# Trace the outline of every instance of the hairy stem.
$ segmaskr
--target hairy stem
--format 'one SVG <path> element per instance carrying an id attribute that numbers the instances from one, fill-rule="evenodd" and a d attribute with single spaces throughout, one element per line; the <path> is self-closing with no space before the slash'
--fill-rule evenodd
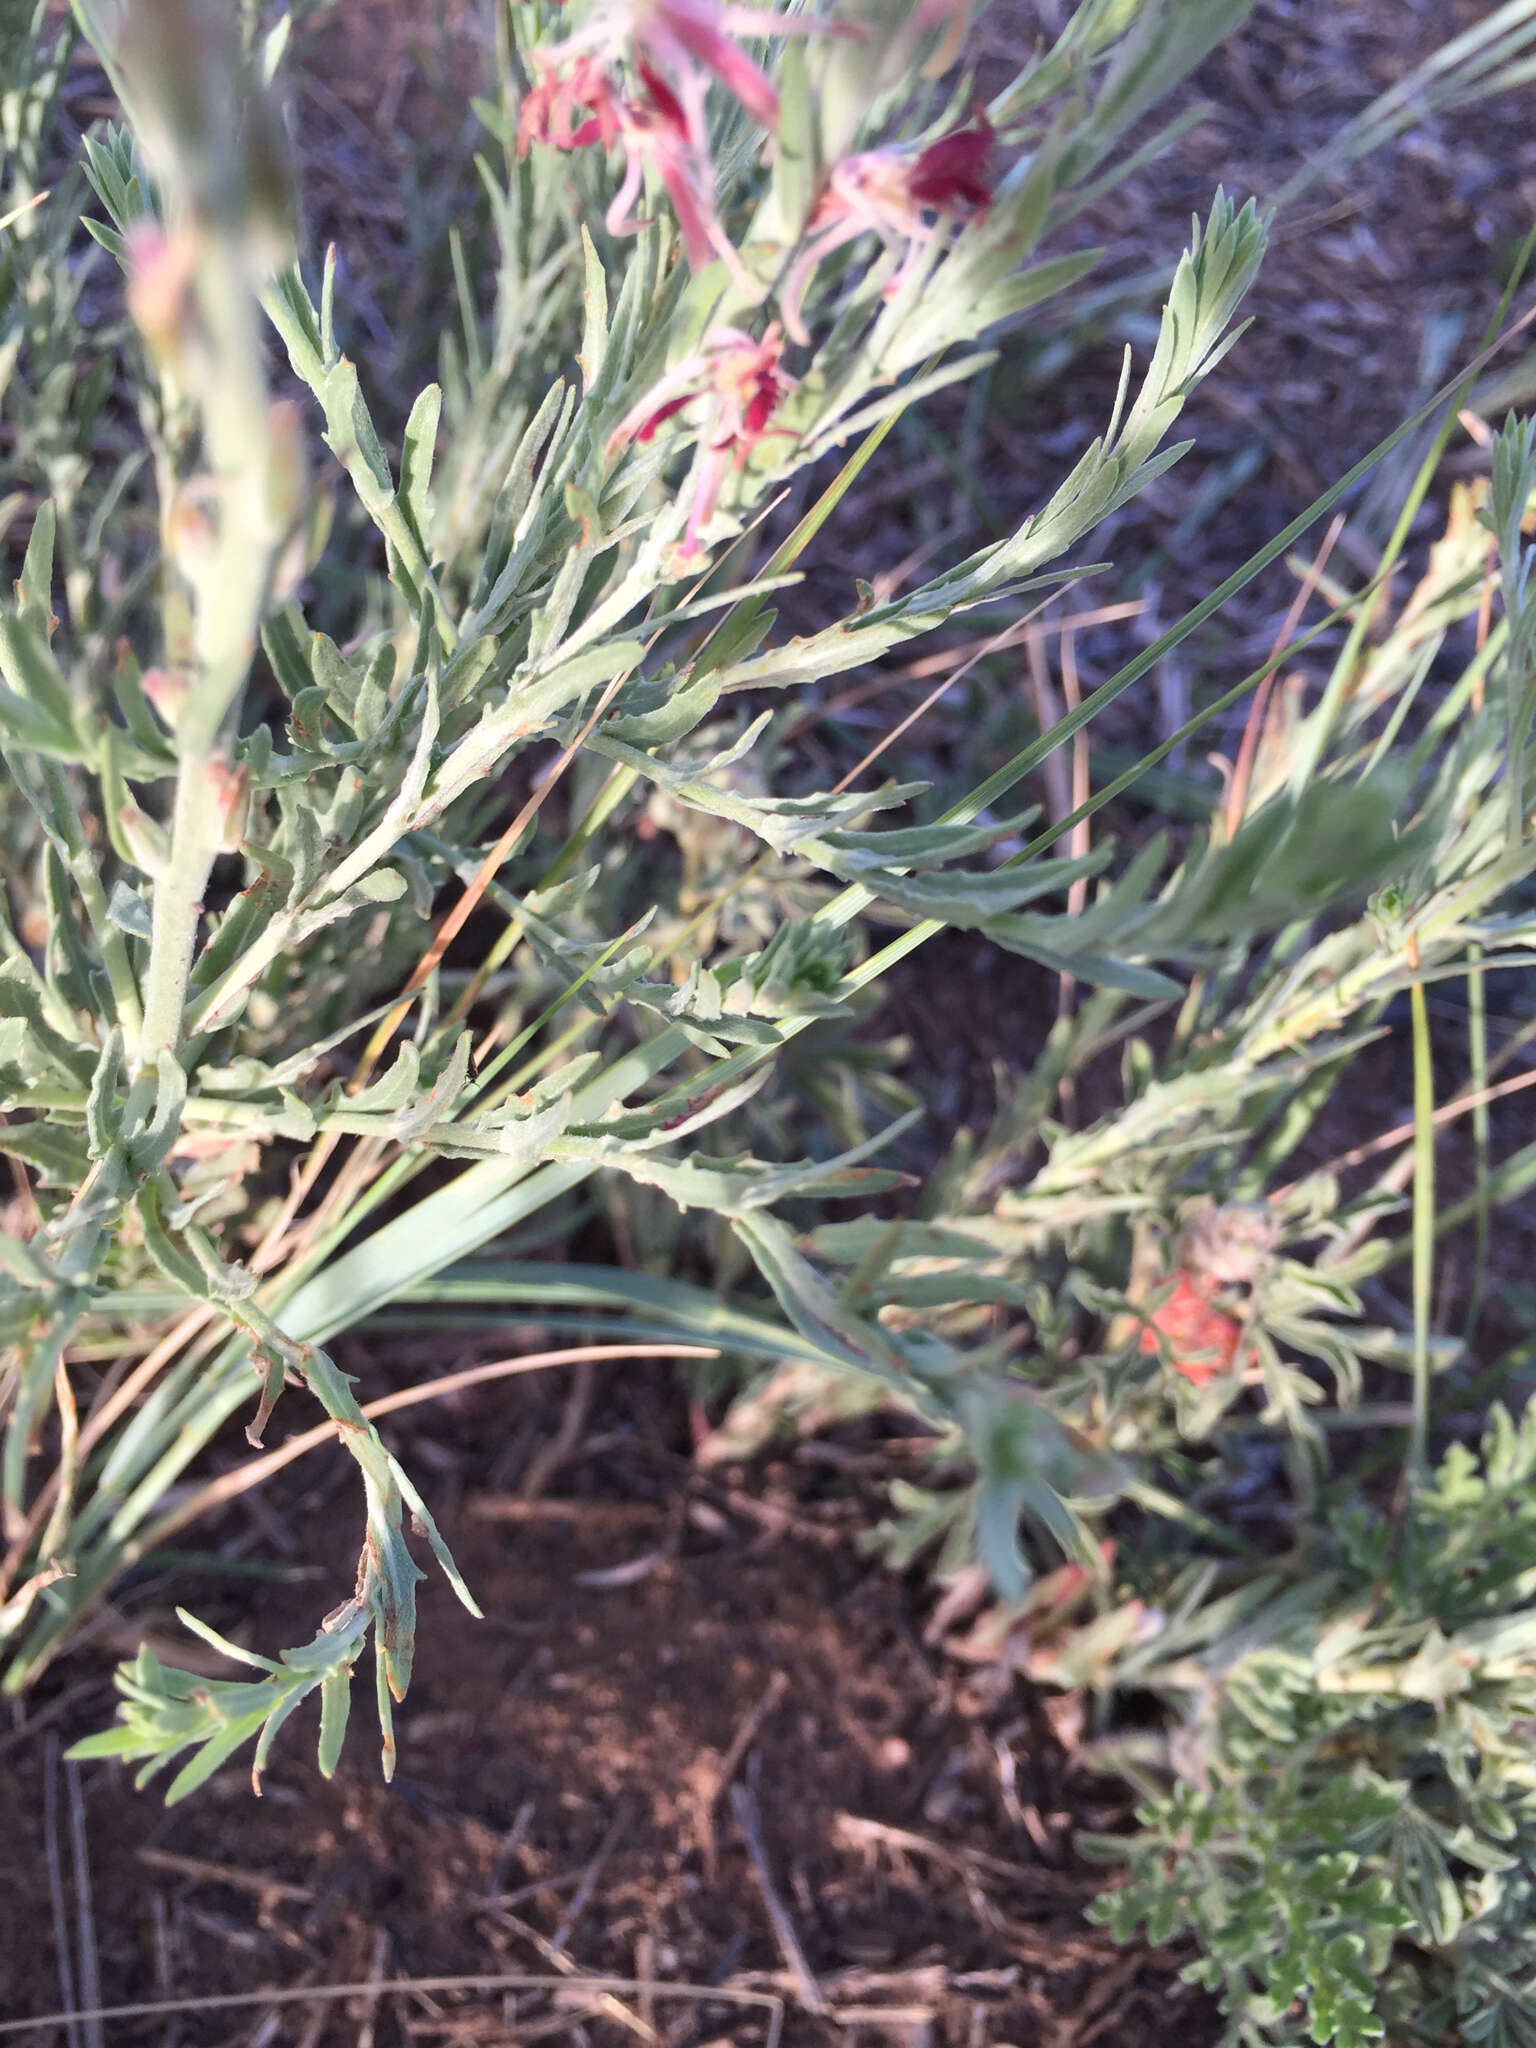
<path id="1" fill-rule="evenodd" d="M 238 236 L 218 231 L 208 235 L 199 266 L 196 298 L 208 341 L 195 384 L 214 505 L 212 546 L 183 564 L 193 596 L 192 660 L 187 695 L 175 727 L 179 765 L 168 862 L 156 882 L 139 1064 L 141 1071 L 162 1050 L 175 1050 L 181 1038 L 187 983 L 208 877 L 228 827 L 233 794 L 224 733 L 244 687 L 264 601 L 274 535 L 267 503 L 269 414 L 258 340 L 256 291 L 247 250 Z"/>

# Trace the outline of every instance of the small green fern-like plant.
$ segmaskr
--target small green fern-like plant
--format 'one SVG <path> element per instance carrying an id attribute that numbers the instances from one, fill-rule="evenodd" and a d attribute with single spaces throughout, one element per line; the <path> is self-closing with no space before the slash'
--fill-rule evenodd
<path id="1" fill-rule="evenodd" d="M 1313 2041 L 1349 2047 L 1399 2034 L 1511 2045 L 1530 2040 L 1536 2012 L 1536 1948 L 1530 1935 L 1531 1869 L 1536 1850 L 1536 1779 L 1528 1744 L 1536 1697 L 1536 1514 L 1530 1503 L 1536 1460 L 1536 1409 L 1517 1426 L 1496 1407 L 1480 1455 L 1458 1444 L 1401 1517 L 1362 1508 L 1337 1510 L 1311 1540 L 1312 1598 L 1251 1605 L 1240 1628 L 1186 1644 L 1187 1672 L 1149 1668 L 1146 1681 L 1183 1690 L 1189 1709 L 1182 1780 L 1167 1789 L 1150 1781 L 1135 1835 L 1084 1844 L 1129 1868 L 1128 1880 L 1099 1900 L 1094 1913 L 1124 1939 L 1143 1923 L 1157 1940 L 1190 1931 L 1201 1953 L 1187 1973 L 1220 1996 L 1233 2042 Z"/>

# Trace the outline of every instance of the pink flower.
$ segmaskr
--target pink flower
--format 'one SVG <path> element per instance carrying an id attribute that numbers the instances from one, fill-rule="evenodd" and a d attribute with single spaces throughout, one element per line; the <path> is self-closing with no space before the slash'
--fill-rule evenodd
<path id="1" fill-rule="evenodd" d="M 621 135 L 627 155 L 625 177 L 606 214 L 608 231 L 618 236 L 636 232 L 643 223 L 634 211 L 647 165 L 654 169 L 673 203 L 690 267 L 697 271 L 717 257 L 727 264 L 750 297 L 759 296 L 717 214 L 713 168 L 705 129 L 694 123 L 677 95 L 660 75 L 641 65 L 643 96 L 621 103 Z"/>
<path id="2" fill-rule="evenodd" d="M 815 25 L 775 16 L 750 8 L 715 5 L 715 0 L 634 0 L 629 31 L 638 60 L 669 71 L 678 79 L 685 104 L 695 84 L 702 91 L 709 75 L 719 80 L 759 124 L 771 131 L 778 127 L 779 103 L 777 92 L 757 64 L 730 39 L 734 36 L 808 31 Z"/>
<path id="3" fill-rule="evenodd" d="M 761 68 L 731 39 L 736 36 L 817 32 L 824 24 L 706 0 L 617 0 L 574 35 L 532 56 L 536 79 L 521 103 L 518 135 L 519 155 L 536 139 L 561 150 L 622 140 L 628 156 L 623 184 L 608 213 L 610 232 L 631 234 L 642 224 L 633 211 L 647 166 L 655 170 L 676 208 L 689 263 L 696 270 L 718 256 L 732 267 L 738 280 L 758 296 L 718 218 L 707 114 L 707 92 L 712 79 L 725 86 L 752 118 L 771 131 L 779 124 L 779 96 Z M 620 89 L 618 66 L 626 59 L 641 83 L 638 95 Z"/>
<path id="4" fill-rule="evenodd" d="M 577 55 L 562 76 L 558 52 L 533 53 L 531 58 L 536 80 L 520 104 L 516 153 L 524 157 L 535 140 L 566 152 L 598 141 L 608 148 L 619 136 L 621 104 L 603 67 L 591 56 Z"/>
<path id="5" fill-rule="evenodd" d="M 723 481 L 732 462 L 740 471 L 765 436 L 792 431 L 772 426 L 773 417 L 793 382 L 781 369 L 784 339 L 776 322 L 769 326 L 760 340 L 735 327 L 719 327 L 707 332 L 698 351 L 668 372 L 620 422 L 609 438 L 609 457 L 631 442 L 649 443 L 661 425 L 697 402 L 700 408 L 698 440 L 700 456 L 682 553 L 687 558 L 700 553 L 700 534 L 713 515 Z"/>
<path id="6" fill-rule="evenodd" d="M 739 257 L 719 221 L 714 202 L 714 176 L 701 116 L 696 124 L 666 80 L 644 63 L 639 66 L 642 90 L 637 97 L 620 97 L 603 65 L 591 54 L 565 58 L 559 49 L 533 55 L 535 78 L 520 107 L 517 144 L 519 157 L 536 141 L 564 152 L 594 144 L 623 144 L 627 159 L 624 179 L 607 212 L 607 227 L 616 235 L 635 233 L 642 224 L 633 211 L 647 166 L 655 170 L 674 204 L 689 264 L 697 270 L 717 256 L 734 266 L 745 283 Z"/>
<path id="7" fill-rule="evenodd" d="M 939 219 L 966 221 L 985 215 L 993 197 L 987 168 L 994 134 L 983 114 L 971 126 L 956 131 L 916 152 L 892 148 L 856 153 L 837 163 L 807 224 L 805 245 L 787 273 L 780 297 L 787 329 L 798 342 L 809 340 L 801 312 L 804 291 L 823 257 L 867 232 L 875 232 L 887 247 L 906 246 L 906 258 L 884 288 L 887 298 L 898 293 L 918 252 L 933 238 Z"/>
<path id="8" fill-rule="evenodd" d="M 601 80 L 607 103 L 617 105 L 621 95 L 615 80 L 619 64 L 626 59 L 643 76 L 667 78 L 695 144 L 706 142 L 705 102 L 710 79 L 719 80 L 759 124 L 774 130 L 779 118 L 778 94 L 758 65 L 730 39 L 736 34 L 780 34 L 813 29 L 817 26 L 751 9 L 717 5 L 717 0 L 620 0 L 620 4 L 599 9 L 584 29 L 532 56 L 539 78 L 524 101 L 525 115 L 520 121 L 520 147 L 524 131 L 564 148 L 599 136 L 573 136 L 568 125 L 558 132 L 547 117 L 541 97 L 562 67 L 569 66 L 569 82 L 580 87 L 579 105 L 595 107 L 595 80 Z M 532 118 L 525 114 L 529 99 L 537 103 Z"/>

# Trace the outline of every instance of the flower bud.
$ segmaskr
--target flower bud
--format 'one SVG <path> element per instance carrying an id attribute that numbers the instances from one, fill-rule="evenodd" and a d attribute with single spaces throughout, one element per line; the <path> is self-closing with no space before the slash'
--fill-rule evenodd
<path id="1" fill-rule="evenodd" d="M 132 225 L 127 236 L 128 271 L 127 308 L 155 362 L 162 370 L 174 371 L 182 361 L 197 320 L 190 291 L 199 253 L 199 236 L 194 228 L 185 224 L 169 235 L 157 222 L 145 219 Z"/>
<path id="2" fill-rule="evenodd" d="M 223 756 L 216 755 L 208 761 L 206 773 L 214 796 L 216 813 L 220 824 L 219 851 L 226 853 L 237 852 L 244 838 L 249 811 L 249 771 L 244 763 L 232 764 Z"/>
<path id="3" fill-rule="evenodd" d="M 166 522 L 166 551 L 175 568 L 193 586 L 213 563 L 217 544 L 214 516 L 209 503 L 213 487 L 210 478 L 193 478 L 175 491 Z"/>
<path id="4" fill-rule="evenodd" d="M 190 688 L 186 674 L 180 670 L 152 667 L 142 673 L 139 683 L 144 695 L 169 731 L 174 732 Z"/>
<path id="5" fill-rule="evenodd" d="M 119 809 L 117 818 L 121 839 L 137 867 L 152 880 L 161 874 L 169 861 L 169 842 L 164 829 L 135 803 L 129 802 Z"/>

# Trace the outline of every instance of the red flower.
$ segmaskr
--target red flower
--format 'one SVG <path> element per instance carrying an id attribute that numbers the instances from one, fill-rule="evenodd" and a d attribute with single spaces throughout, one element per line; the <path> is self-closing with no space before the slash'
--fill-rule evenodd
<path id="1" fill-rule="evenodd" d="M 1241 1338 L 1241 1326 L 1236 1319 L 1213 1305 L 1186 1268 L 1179 1270 L 1173 1292 L 1146 1318 L 1138 1344 L 1143 1353 L 1162 1353 L 1173 1369 L 1198 1387 L 1231 1370 Z"/>
<path id="2" fill-rule="evenodd" d="M 722 482 L 731 464 L 741 470 L 761 441 L 771 433 L 789 431 L 772 427 L 773 417 L 792 383 L 781 367 L 784 343 L 780 329 L 773 323 L 759 340 L 735 327 L 719 327 L 706 334 L 698 351 L 668 372 L 616 427 L 607 445 L 610 457 L 630 442 L 649 442 L 662 424 L 696 403 L 700 406 L 697 473 L 682 552 L 688 557 L 700 553 L 700 536 L 714 512 Z"/>
<path id="3" fill-rule="evenodd" d="M 634 430 L 632 438 L 639 443 L 648 443 L 665 421 L 684 410 L 693 400 L 693 394 L 689 393 L 666 401 L 660 405 Z"/>
<path id="4" fill-rule="evenodd" d="M 623 101 L 620 112 L 622 137 L 627 153 L 625 177 L 605 216 L 610 233 L 634 234 L 642 223 L 634 212 L 647 164 L 655 170 L 673 203 L 690 268 L 699 270 L 717 257 L 731 267 L 750 296 L 758 296 L 716 212 L 713 169 L 701 116 L 697 125 L 666 81 L 648 66 L 640 66 L 644 97 Z"/>
<path id="5" fill-rule="evenodd" d="M 707 74 L 719 80 L 757 122 L 771 131 L 778 127 L 779 95 L 758 65 L 730 39 L 734 35 L 794 32 L 814 26 L 760 13 L 750 8 L 718 7 L 713 0 L 637 0 L 631 14 L 631 33 L 638 60 L 669 69 L 682 81 L 685 99 L 690 82 L 707 83 Z"/>
<path id="6" fill-rule="evenodd" d="M 994 135 L 985 115 L 980 115 L 973 126 L 958 130 L 926 147 L 912 164 L 907 179 L 907 193 L 916 207 L 949 213 L 961 219 L 982 216 L 991 205 L 992 189 L 987 173 Z"/>
<path id="7" fill-rule="evenodd" d="M 518 150 L 523 155 L 534 139 L 563 150 L 622 139 L 627 152 L 626 177 L 607 214 L 612 233 L 633 233 L 641 223 L 633 211 L 647 166 L 655 170 L 676 209 L 689 263 L 697 269 L 717 257 L 727 262 L 754 299 L 762 295 L 751 283 L 717 216 L 706 104 L 710 81 L 722 83 L 754 120 L 773 131 L 779 120 L 779 96 L 762 70 L 732 37 L 819 32 L 827 25 L 707 0 L 616 0 L 576 34 L 534 56 L 536 77 L 519 110 Z M 625 60 L 640 80 L 641 92 L 631 95 L 616 81 Z"/>
<path id="8" fill-rule="evenodd" d="M 970 220 L 986 214 L 993 195 L 987 171 L 994 133 L 983 114 L 972 125 L 943 137 L 916 153 L 892 148 L 855 153 L 836 165 L 808 224 L 804 246 L 786 276 L 781 296 L 786 326 L 796 341 L 809 340 L 800 309 L 805 289 L 824 256 L 867 232 L 874 232 L 888 248 L 905 246 L 905 259 L 884 288 L 887 298 L 899 292 L 919 251 L 934 237 L 939 219 Z"/>
<path id="9" fill-rule="evenodd" d="M 535 140 L 565 152 L 597 142 L 610 147 L 620 134 L 620 102 L 604 69 L 593 57 L 578 55 L 562 77 L 557 53 L 534 53 L 535 82 L 523 99 L 519 112 L 517 154 L 524 157 Z"/>

